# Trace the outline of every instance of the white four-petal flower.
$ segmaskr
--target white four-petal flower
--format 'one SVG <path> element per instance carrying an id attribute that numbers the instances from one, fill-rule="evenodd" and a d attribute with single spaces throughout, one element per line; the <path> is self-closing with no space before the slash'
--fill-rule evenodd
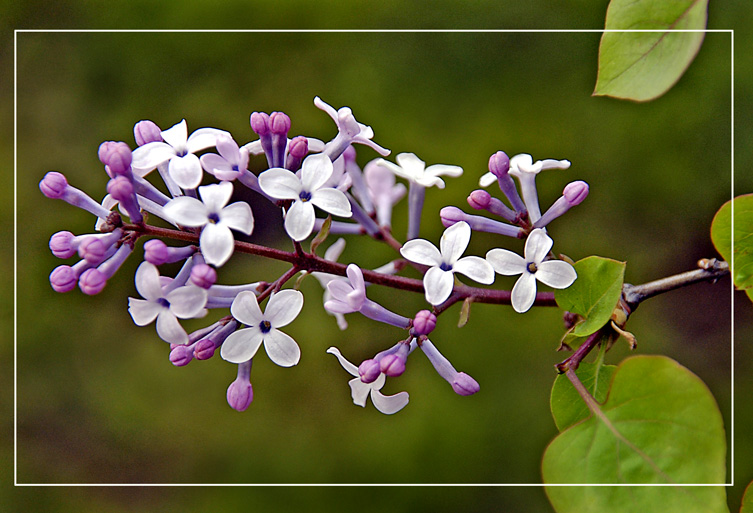
<path id="1" fill-rule="evenodd" d="M 247 170 L 249 159 L 249 151 L 245 148 L 239 148 L 238 144 L 230 137 L 222 136 L 218 136 L 216 142 L 216 148 L 219 154 L 209 153 L 202 155 L 200 159 L 200 163 L 205 170 L 220 180 L 233 181 L 243 172 Z"/>
<path id="2" fill-rule="evenodd" d="M 188 344 L 188 336 L 176 318 L 187 319 L 201 317 L 206 313 L 204 307 L 207 301 L 207 290 L 193 285 L 179 286 L 165 293 L 158 270 L 154 265 L 148 262 L 143 262 L 137 270 L 135 278 L 136 289 L 144 299 L 129 298 L 129 312 L 135 324 L 142 327 L 156 320 L 156 327 L 158 335 L 167 342 L 175 344 Z"/>
<path id="3" fill-rule="evenodd" d="M 475 256 L 461 257 L 469 243 L 471 235 L 471 227 L 464 221 L 460 221 L 446 229 L 441 237 L 439 250 L 431 243 L 422 239 L 414 239 L 405 243 L 400 251 L 403 257 L 411 261 L 421 264 L 431 266 L 424 275 L 423 281 L 426 300 L 433 305 L 439 305 L 450 297 L 454 284 L 454 273 L 459 272 L 480 283 L 491 284 L 494 280 L 494 271 L 489 263 L 485 259 Z"/>
<path id="4" fill-rule="evenodd" d="M 462 175 L 463 169 L 458 166 L 438 164 L 426 167 L 425 162 L 421 160 L 413 153 L 401 153 L 396 156 L 397 165 L 390 162 L 384 159 L 378 159 L 377 165 L 383 166 L 391 170 L 394 174 L 411 182 L 426 187 L 436 186 L 442 190 L 445 186 L 445 182 L 438 176 L 442 175 L 454 177 Z"/>
<path id="5" fill-rule="evenodd" d="M 286 213 L 284 225 L 287 233 L 294 241 L 301 241 L 308 237 L 314 229 L 315 217 L 314 205 L 335 216 L 348 217 L 352 216 L 350 204 L 344 193 L 337 189 L 323 187 L 333 173 L 333 164 L 327 155 L 323 154 L 309 155 L 303 162 L 300 179 L 291 171 L 280 168 L 273 168 L 259 174 L 259 184 L 263 192 L 273 198 L 283 200 L 295 200 Z"/>
<path id="6" fill-rule="evenodd" d="M 516 312 L 523 313 L 530 309 L 535 300 L 537 290 L 536 279 L 555 289 L 563 289 L 569 287 L 578 276 L 571 264 L 561 260 L 544 260 L 552 247 L 553 241 L 542 228 L 532 230 L 526 241 L 524 251 L 524 258 L 508 250 L 498 248 L 490 250 L 486 255 L 487 259 L 497 273 L 504 275 L 522 274 L 513 287 L 511 301 Z"/>
<path id="7" fill-rule="evenodd" d="M 254 357 L 262 343 L 270 359 L 279 366 L 290 367 L 299 363 L 301 351 L 294 339 L 278 329 L 291 323 L 301 311 L 304 299 L 302 293 L 296 290 L 285 289 L 271 295 L 264 312 L 260 310 L 255 293 L 248 291 L 243 291 L 237 295 L 231 306 L 231 312 L 234 318 L 248 326 L 229 335 L 221 347 L 221 357 L 232 363 L 243 363 Z"/>
<path id="8" fill-rule="evenodd" d="M 231 229 L 250 235 L 254 226 L 254 220 L 250 206 L 244 202 L 236 202 L 227 206 L 233 191 L 233 186 L 229 181 L 199 187 L 198 192 L 203 201 L 187 196 L 182 196 L 173 199 L 164 206 L 164 212 L 171 220 L 180 225 L 188 227 L 203 227 L 200 238 L 200 246 L 207 263 L 217 266 L 223 265 L 232 255 L 234 247 L 234 239 Z"/>
<path id="9" fill-rule="evenodd" d="M 139 176 L 144 176 L 161 164 L 169 161 L 168 170 L 171 178 L 181 187 L 185 189 L 194 189 L 200 185 L 203 173 L 199 158 L 193 153 L 216 145 L 217 137 L 221 135 L 231 137 L 228 132 L 213 128 L 202 128 L 195 131 L 188 137 L 186 120 L 180 122 L 167 130 L 160 132 L 164 142 L 151 142 L 137 148 L 133 152 L 132 167 Z"/>
<path id="10" fill-rule="evenodd" d="M 386 375 L 381 372 L 379 376 L 373 383 L 363 383 L 360 378 L 358 372 L 358 368 L 352 363 L 345 359 L 336 347 L 330 347 L 327 352 L 336 356 L 343 368 L 355 378 L 350 380 L 349 383 L 354 404 L 364 407 L 368 396 L 370 396 L 375 407 L 381 412 L 385 414 L 393 414 L 397 412 L 407 405 L 409 401 L 409 394 L 403 391 L 391 396 L 386 396 L 380 392 L 386 381 Z"/>

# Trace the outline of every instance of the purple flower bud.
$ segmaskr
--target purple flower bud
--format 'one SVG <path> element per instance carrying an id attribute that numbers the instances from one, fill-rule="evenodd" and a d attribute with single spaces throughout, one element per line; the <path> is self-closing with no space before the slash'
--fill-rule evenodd
<path id="1" fill-rule="evenodd" d="M 216 348 L 215 343 L 210 339 L 202 339 L 195 344 L 193 354 L 198 360 L 206 360 L 210 358 L 214 355 Z"/>
<path id="2" fill-rule="evenodd" d="M 289 144 L 289 155 L 298 159 L 303 159 L 307 155 L 308 151 L 308 141 L 306 137 L 302 136 L 297 136 L 292 139 Z"/>
<path id="3" fill-rule="evenodd" d="M 396 377 L 401 375 L 404 373 L 406 366 L 406 360 L 397 354 L 391 354 L 382 358 L 379 362 L 379 368 L 381 372 L 391 377 Z"/>
<path id="4" fill-rule="evenodd" d="M 68 187 L 68 183 L 65 176 L 61 173 L 52 171 L 47 173 L 39 184 L 41 192 L 47 197 L 53 199 L 58 199 L 62 197 Z"/>
<path id="5" fill-rule="evenodd" d="M 49 246 L 54 256 L 63 259 L 71 258 L 76 252 L 77 248 L 77 241 L 75 236 L 71 232 L 65 231 L 60 231 L 52 236 L 49 242 Z"/>
<path id="6" fill-rule="evenodd" d="M 463 372 L 459 372 L 452 381 L 451 386 L 456 393 L 462 396 L 468 396 L 474 394 L 480 390 L 480 385 L 469 375 Z"/>
<path id="7" fill-rule="evenodd" d="M 517 238 L 521 237 L 523 233 L 521 228 L 514 226 L 481 216 L 467 214 L 456 207 L 449 206 L 441 209 L 440 214 L 442 223 L 446 227 L 452 226 L 458 222 L 463 221 L 469 224 L 472 230 L 499 234 Z"/>
<path id="8" fill-rule="evenodd" d="M 379 376 L 381 372 L 380 367 L 380 362 L 374 359 L 369 359 L 364 361 L 359 365 L 358 369 L 359 377 L 363 383 L 371 383 L 375 381 Z"/>
<path id="9" fill-rule="evenodd" d="M 64 293 L 73 290 L 77 284 L 78 278 L 73 268 L 67 265 L 62 265 L 55 268 L 50 275 L 50 282 L 53 289 L 57 292 Z"/>
<path id="10" fill-rule="evenodd" d="M 473 208 L 477 210 L 487 209 L 491 202 L 491 195 L 487 191 L 479 189 L 474 191 L 468 196 L 467 201 L 469 205 Z"/>
<path id="11" fill-rule="evenodd" d="M 227 401 L 230 406 L 237 411 L 245 411 L 251 403 L 253 399 L 253 391 L 252 386 L 248 379 L 244 379 L 239 376 L 236 380 L 231 383 L 227 391 Z"/>
<path id="12" fill-rule="evenodd" d="M 107 254 L 110 245 L 108 244 L 100 238 L 95 236 L 89 236 L 82 238 L 78 248 L 78 253 L 80 257 L 93 264 L 97 264 L 103 261 Z"/>
<path id="13" fill-rule="evenodd" d="M 91 268 L 83 272 L 79 278 L 78 285 L 82 292 L 88 295 L 95 295 L 101 292 L 105 287 L 107 280 L 106 276 L 96 268 Z"/>
<path id="14" fill-rule="evenodd" d="M 489 170 L 493 174 L 498 178 L 507 174 L 509 170 L 510 164 L 510 160 L 504 151 L 499 151 L 490 157 L 488 166 Z"/>
<path id="15" fill-rule="evenodd" d="M 194 354 L 191 346 L 177 344 L 172 347 L 169 357 L 172 364 L 176 366 L 184 366 L 188 364 L 193 358 Z"/>
<path id="16" fill-rule="evenodd" d="M 567 200 L 571 207 L 580 204 L 587 196 L 589 192 L 589 187 L 587 183 L 583 181 L 576 181 L 568 184 L 563 191 L 563 195 Z"/>
<path id="17" fill-rule="evenodd" d="M 152 239 L 144 243 L 144 257 L 147 262 L 157 266 L 161 265 L 167 262 L 168 258 L 168 248 L 162 240 L 158 239 Z"/>
<path id="18" fill-rule="evenodd" d="M 108 193 L 117 201 L 123 203 L 130 201 L 133 196 L 134 192 L 133 186 L 127 178 L 123 176 L 117 176 L 109 181 L 106 188 Z"/>
<path id="19" fill-rule="evenodd" d="M 343 151 L 342 155 L 346 162 L 355 162 L 357 153 L 355 148 L 351 145 L 350 145 Z"/>
<path id="20" fill-rule="evenodd" d="M 250 124 L 253 131 L 260 136 L 266 135 L 269 131 L 269 124 L 270 116 L 265 113 L 261 112 L 253 112 L 250 117 Z"/>
<path id="21" fill-rule="evenodd" d="M 286 135 L 290 129 L 291 125 L 291 121 L 289 117 L 285 113 L 281 112 L 273 112 L 269 117 L 269 127 L 270 131 L 274 134 L 282 134 Z"/>
<path id="22" fill-rule="evenodd" d="M 98 151 L 99 160 L 108 167 L 110 176 L 127 176 L 130 172 L 130 168 L 132 160 L 132 153 L 130 148 L 125 142 L 120 142 L 106 141 L 101 144 Z"/>
<path id="23" fill-rule="evenodd" d="M 437 320 L 436 316 L 428 310 L 421 310 L 416 315 L 413 321 L 413 335 L 428 335 L 434 330 Z"/>
<path id="24" fill-rule="evenodd" d="M 161 129 L 153 122 L 149 120 L 142 120 L 134 125 L 134 139 L 139 147 L 151 142 L 162 142 Z"/>
<path id="25" fill-rule="evenodd" d="M 193 266 L 191 270 L 190 281 L 195 285 L 204 289 L 208 289 L 217 282 L 217 274 L 214 268 L 206 264 L 198 264 Z"/>
<path id="26" fill-rule="evenodd" d="M 456 207 L 452 206 L 448 206 L 441 209 L 440 214 L 442 224 L 446 227 L 450 227 L 458 222 L 466 220 L 466 214 Z"/>

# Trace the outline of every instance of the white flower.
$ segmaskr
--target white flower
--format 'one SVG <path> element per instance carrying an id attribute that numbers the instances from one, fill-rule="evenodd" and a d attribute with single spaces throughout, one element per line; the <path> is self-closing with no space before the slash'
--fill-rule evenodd
<path id="1" fill-rule="evenodd" d="M 513 275 L 522 274 L 513 287 L 511 301 L 516 312 L 523 313 L 530 309 L 535 300 L 537 290 L 536 279 L 553 288 L 562 289 L 569 287 L 577 277 L 575 270 L 569 263 L 559 260 L 552 260 L 544 261 L 553 244 L 552 240 L 543 229 L 538 228 L 533 230 L 526 241 L 524 250 L 525 258 L 505 249 L 491 249 L 485 257 L 497 273 L 504 275 Z"/>
<path id="2" fill-rule="evenodd" d="M 283 200 L 295 200 L 286 214 L 284 223 L 286 231 L 293 240 L 300 241 L 308 237 L 313 230 L 315 222 L 314 205 L 331 214 L 343 217 L 351 217 L 350 203 L 343 192 L 333 188 L 323 187 L 333 173 L 333 165 L 329 157 L 323 154 L 309 155 L 303 162 L 300 179 L 291 171 L 280 168 L 272 168 L 259 175 L 259 184 L 263 192 L 273 198 Z"/>
<path id="3" fill-rule="evenodd" d="M 378 159 L 377 164 L 385 167 L 391 170 L 394 174 L 411 182 L 426 187 L 436 186 L 442 189 L 445 187 L 445 182 L 438 176 L 443 175 L 455 177 L 462 175 L 463 169 L 458 166 L 439 164 L 425 167 L 425 163 L 412 153 L 401 153 L 396 156 L 397 165 L 383 159 Z"/>
<path id="4" fill-rule="evenodd" d="M 232 195 L 233 187 L 229 181 L 200 187 L 198 191 L 202 201 L 188 196 L 182 196 L 173 199 L 165 205 L 164 212 L 171 220 L 180 225 L 188 227 L 203 227 L 200 238 L 200 245 L 202 253 L 209 264 L 217 266 L 223 265 L 232 255 L 234 248 L 234 237 L 230 229 L 237 230 L 249 236 L 253 230 L 254 220 L 250 206 L 244 202 L 238 202 L 225 206 Z"/>
<path id="5" fill-rule="evenodd" d="M 243 363 L 253 358 L 262 343 L 270 359 L 279 366 L 288 367 L 298 364 L 300 357 L 300 349 L 294 339 L 278 329 L 291 323 L 301 311 L 304 299 L 302 293 L 296 290 L 286 289 L 270 295 L 265 312 L 261 311 L 254 292 L 244 291 L 237 295 L 231 306 L 231 312 L 234 318 L 248 326 L 229 335 L 221 347 L 221 357 L 232 363 Z"/>
<path id="6" fill-rule="evenodd" d="M 380 392 L 384 385 L 387 377 L 384 373 L 380 373 L 379 377 L 372 383 L 363 383 L 360 378 L 358 373 L 358 369 L 355 365 L 344 358 L 336 347 L 330 347 L 326 352 L 336 356 L 343 368 L 355 378 L 350 380 L 349 383 L 354 404 L 364 407 L 368 396 L 370 395 L 374 406 L 381 412 L 385 414 L 393 414 L 397 412 L 407 405 L 409 401 L 409 394 L 404 391 L 391 396 L 386 396 Z"/>
<path id="7" fill-rule="evenodd" d="M 328 114 L 336 123 L 338 130 L 338 137 L 332 142 L 342 140 L 344 144 L 357 143 L 369 146 L 381 155 L 388 155 L 390 151 L 380 146 L 372 141 L 374 133 L 372 128 L 357 121 L 349 107 L 342 107 L 336 111 L 333 107 L 326 103 L 317 96 L 314 100 L 315 106 Z M 344 150 L 344 146 L 341 151 L 336 152 L 338 157 Z M 340 146 L 339 142 L 334 146 Z"/>
<path id="8" fill-rule="evenodd" d="M 489 263 L 485 259 L 475 256 L 460 257 L 468 246 L 471 235 L 471 227 L 464 221 L 459 221 L 445 230 L 440 241 L 440 250 L 431 243 L 422 239 L 414 239 L 407 242 L 400 250 L 401 255 L 411 261 L 421 264 L 431 266 L 424 275 L 423 282 L 427 301 L 433 305 L 439 305 L 449 298 L 454 285 L 454 273 L 458 272 L 467 276 L 478 282 L 485 284 L 491 284 L 494 280 L 494 271 Z"/>
<path id="9" fill-rule="evenodd" d="M 135 280 L 136 288 L 144 299 L 129 298 L 129 312 L 135 323 L 140 326 L 146 325 L 156 320 L 156 327 L 158 335 L 167 342 L 175 344 L 188 344 L 188 336 L 176 318 L 188 319 L 200 317 L 207 313 L 204 309 L 207 299 L 207 291 L 199 287 L 189 285 L 176 287 L 166 293 L 161 284 L 159 272 L 153 264 L 144 261 L 137 270 Z"/>
<path id="10" fill-rule="evenodd" d="M 566 160 L 547 159 L 533 162 L 531 154 L 519 154 L 514 156 L 510 160 L 510 165 L 509 174 L 520 179 L 522 175 L 526 173 L 536 175 L 541 171 L 547 169 L 568 169 L 571 165 L 570 161 Z M 497 177 L 491 172 L 488 172 L 481 176 L 479 183 L 481 187 L 487 187 L 497 181 Z"/>
<path id="11" fill-rule="evenodd" d="M 144 176 L 161 164 L 169 161 L 168 168 L 170 177 L 181 187 L 185 189 L 194 189 L 200 185 L 203 173 L 199 158 L 193 153 L 216 145 L 217 137 L 221 135 L 230 137 L 230 133 L 214 128 L 202 128 L 195 131 L 188 137 L 186 120 L 183 120 L 167 130 L 160 132 L 164 142 L 151 142 L 139 147 L 133 151 L 132 167 L 138 176 Z"/>
<path id="12" fill-rule="evenodd" d="M 339 276 L 327 273 L 317 272 L 310 273 L 317 279 L 324 290 L 323 303 L 325 303 L 331 298 L 327 285 L 333 280 L 343 279 Z M 336 262 L 342 253 L 346 243 L 345 239 L 339 238 L 336 242 L 329 246 L 325 252 L 324 259 L 332 262 Z M 338 325 L 341 330 L 347 329 L 348 325 L 343 314 L 329 312 L 325 310 L 330 315 L 334 316 Z"/>
<path id="13" fill-rule="evenodd" d="M 249 159 L 249 153 L 247 149 L 238 147 L 237 143 L 230 137 L 222 136 L 218 136 L 215 145 L 219 154 L 209 153 L 202 155 L 200 159 L 200 163 L 205 170 L 220 180 L 232 181 L 240 176 L 242 172 L 247 170 Z"/>
<path id="14" fill-rule="evenodd" d="M 366 300 L 366 294 L 364 278 L 361 270 L 356 264 L 349 264 L 346 269 L 347 279 L 335 279 L 328 282 L 327 287 L 330 294 L 329 298 L 324 305 L 327 312 L 345 314 L 360 311 Z"/>

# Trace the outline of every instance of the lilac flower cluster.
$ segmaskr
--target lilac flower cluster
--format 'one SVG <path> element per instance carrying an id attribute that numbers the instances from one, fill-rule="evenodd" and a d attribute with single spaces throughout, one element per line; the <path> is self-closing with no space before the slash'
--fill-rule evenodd
<path id="1" fill-rule="evenodd" d="M 468 214 L 456 207 L 444 207 L 439 216 L 446 228 L 438 247 L 419 236 L 425 189 L 446 186 L 441 176 L 458 177 L 464 172 L 458 165 L 428 165 L 411 153 L 400 153 L 394 163 L 378 157 L 361 168 L 356 161 L 355 145 L 367 146 L 385 158 L 390 152 L 372 141 L 373 129 L 356 121 L 349 107 L 336 110 L 317 97 L 313 104 L 334 119 L 338 133 L 328 142 L 304 136 L 289 138 L 291 119 L 282 112 L 250 114 L 250 127 L 259 139 L 240 145 L 228 131 L 203 127 L 189 134 L 185 119 L 164 131 L 148 119 L 134 125 L 135 150 L 124 142 L 107 141 L 100 145 L 98 155 L 110 180 L 101 203 L 69 184 L 62 173 L 48 172 L 39 184 L 44 195 L 84 209 L 97 218 L 93 233 L 77 235 L 62 230 L 52 236 L 48 247 L 60 259 L 80 258 L 74 265 L 62 265 L 51 271 L 50 282 L 56 292 L 69 292 L 77 286 L 86 294 L 97 295 L 132 253 L 138 239 L 145 237 L 143 259 L 135 274 L 135 287 L 141 298 L 128 298 L 128 310 L 136 326 L 155 324 L 157 335 L 170 345 L 169 360 L 177 366 L 211 358 L 218 350 L 221 358 L 238 366 L 236 378 L 227 389 L 227 401 L 232 408 L 243 412 L 254 399 L 249 372 L 261 346 L 272 362 L 285 368 L 300 362 L 301 347 L 281 329 L 295 321 L 305 303 L 300 287 L 282 288 L 298 273 L 315 275 L 324 290 L 323 305 L 342 329 L 348 328 L 344 315 L 357 312 L 371 319 L 406 331 L 399 341 L 356 366 L 332 346 L 328 350 L 353 377 L 349 383 L 355 405 L 365 406 L 368 396 L 381 413 L 394 414 L 408 404 L 408 392 L 388 396 L 381 393 L 387 378 L 403 375 L 409 355 L 419 348 L 458 395 L 472 395 L 480 389 L 476 380 L 456 370 L 428 338 L 445 308 L 457 300 L 457 273 L 485 285 L 493 284 L 496 274 L 521 275 L 510 293 L 513 309 L 525 313 L 537 300 L 537 280 L 553 288 L 566 288 L 577 278 L 571 264 L 553 258 L 545 226 L 587 197 L 588 185 L 574 181 L 542 216 L 540 211 L 534 178 L 542 169 L 567 169 L 569 161 L 533 161 L 529 154 L 508 158 L 502 151 L 493 155 L 480 184 L 488 186 L 496 180 L 509 205 L 482 189 L 470 193 L 468 204 L 504 220 Z M 245 187 L 280 208 L 284 229 L 294 248 L 295 262 L 290 270 L 274 280 L 235 285 L 218 284 L 218 271 L 239 251 L 254 253 L 261 248 L 236 239 L 237 235 L 252 236 L 256 222 L 250 204 L 244 201 L 231 202 L 236 187 Z M 329 234 L 364 235 L 392 244 L 401 257 L 367 273 L 355 264 L 337 264 L 346 242 L 342 238 L 331 244 L 321 259 L 313 251 Z M 423 274 L 422 289 L 431 307 L 407 318 L 367 298 L 369 280 L 400 289 L 411 280 L 396 275 L 409 262 Z M 527 239 L 523 257 L 501 248 L 492 249 L 484 256 L 463 256 L 474 230 Z M 391 236 L 393 206 L 408 195 L 408 233 L 404 245 Z M 180 320 L 202 318 L 217 310 L 230 311 L 198 330 L 187 333 Z M 252 158 L 264 155 L 267 169 L 257 175 L 248 169 Z M 183 263 L 175 277 L 160 274 L 160 265 Z M 160 218 L 176 228 L 166 229 L 147 224 L 147 216 Z M 310 254 L 300 244 L 317 231 Z M 185 241 L 169 247 L 162 238 Z M 317 217 L 317 209 L 328 217 Z"/>

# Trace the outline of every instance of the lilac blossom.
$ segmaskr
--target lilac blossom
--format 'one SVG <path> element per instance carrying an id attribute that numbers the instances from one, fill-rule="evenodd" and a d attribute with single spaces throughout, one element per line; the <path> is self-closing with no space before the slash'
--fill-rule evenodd
<path id="1" fill-rule="evenodd" d="M 380 146 L 372 141 L 374 133 L 371 127 L 357 122 L 349 107 L 342 107 L 336 110 L 331 106 L 323 101 L 317 96 L 314 100 L 315 106 L 327 113 L 335 122 L 338 129 L 338 133 L 336 137 L 326 145 L 325 152 L 333 161 L 339 157 L 347 148 L 350 144 L 355 143 L 362 144 L 370 147 L 383 156 L 389 155 L 390 151 Z"/>

